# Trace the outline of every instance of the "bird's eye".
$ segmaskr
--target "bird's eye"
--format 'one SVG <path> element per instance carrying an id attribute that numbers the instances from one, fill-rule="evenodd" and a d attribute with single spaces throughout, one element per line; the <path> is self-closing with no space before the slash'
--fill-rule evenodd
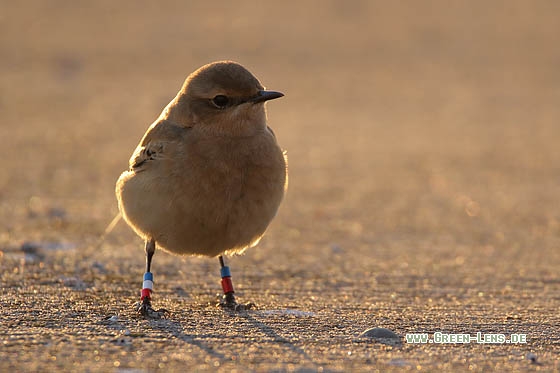
<path id="1" fill-rule="evenodd" d="M 227 97 L 223 95 L 217 95 L 210 101 L 214 104 L 213 105 L 220 109 L 222 109 L 226 107 L 229 101 L 228 97 Z"/>

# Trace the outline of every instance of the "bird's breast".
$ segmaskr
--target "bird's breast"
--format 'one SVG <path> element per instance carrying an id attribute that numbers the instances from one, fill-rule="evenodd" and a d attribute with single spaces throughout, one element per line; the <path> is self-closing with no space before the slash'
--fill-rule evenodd
<path id="1" fill-rule="evenodd" d="M 286 167 L 282 152 L 275 142 L 257 142 L 252 144 L 228 142 L 219 144 L 211 149 L 220 149 L 224 152 L 210 156 L 206 153 L 192 155 L 199 158 L 196 169 L 191 175 L 196 189 L 192 193 L 193 198 L 189 202 L 192 211 L 191 216 L 195 216 L 199 223 L 212 234 L 214 229 L 218 232 L 232 245 L 246 245 L 262 235 L 275 215 L 283 197 L 286 180 Z"/>

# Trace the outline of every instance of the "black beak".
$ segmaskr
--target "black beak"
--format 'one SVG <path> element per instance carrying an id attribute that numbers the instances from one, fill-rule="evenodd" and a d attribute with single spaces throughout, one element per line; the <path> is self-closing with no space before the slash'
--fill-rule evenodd
<path id="1" fill-rule="evenodd" d="M 284 94 L 280 92 L 274 91 L 269 91 L 261 90 L 263 91 L 259 91 L 257 95 L 249 101 L 255 104 L 258 103 L 263 102 L 274 99 L 279 98 L 284 96 Z"/>

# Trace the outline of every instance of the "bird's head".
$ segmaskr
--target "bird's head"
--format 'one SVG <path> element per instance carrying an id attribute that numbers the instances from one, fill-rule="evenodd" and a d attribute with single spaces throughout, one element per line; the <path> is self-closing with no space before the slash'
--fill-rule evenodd
<path id="1" fill-rule="evenodd" d="M 201 130 L 220 136 L 246 136 L 266 127 L 266 114 L 264 106 L 264 102 L 284 96 L 279 92 L 265 90 L 259 81 L 249 71 L 239 64 L 231 61 L 223 61 L 206 65 L 193 72 L 186 80 L 180 92 L 164 111 L 162 115 L 167 119 L 182 125 L 190 127 L 197 127 Z"/>

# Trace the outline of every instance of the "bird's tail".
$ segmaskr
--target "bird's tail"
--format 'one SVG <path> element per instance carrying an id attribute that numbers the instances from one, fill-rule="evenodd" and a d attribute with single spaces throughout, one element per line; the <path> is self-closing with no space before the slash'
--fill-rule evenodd
<path id="1" fill-rule="evenodd" d="M 103 240 L 108 234 L 110 234 L 119 221 L 121 220 L 122 216 L 120 212 L 116 214 L 116 215 L 106 228 L 102 236 Z"/>
<path id="2" fill-rule="evenodd" d="M 100 237 L 96 245 L 98 247 L 102 244 L 105 239 L 112 231 L 121 219 L 122 217 L 121 213 L 119 212 L 108 225 L 105 229 L 103 233 Z"/>

